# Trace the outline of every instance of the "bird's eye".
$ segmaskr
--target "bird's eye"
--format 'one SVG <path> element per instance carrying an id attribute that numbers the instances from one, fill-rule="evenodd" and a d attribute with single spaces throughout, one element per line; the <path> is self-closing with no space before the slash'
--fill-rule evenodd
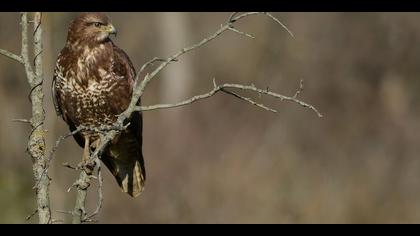
<path id="1" fill-rule="evenodd" d="M 96 27 L 100 27 L 101 25 L 101 23 L 97 22 L 95 22 L 94 25 Z"/>

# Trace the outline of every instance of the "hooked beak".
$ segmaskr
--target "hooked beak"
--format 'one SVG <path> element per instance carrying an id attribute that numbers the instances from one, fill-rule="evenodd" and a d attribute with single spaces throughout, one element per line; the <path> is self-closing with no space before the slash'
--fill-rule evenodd
<path id="1" fill-rule="evenodd" d="M 107 32 L 111 35 L 117 36 L 117 31 L 115 27 L 111 24 L 109 24 L 106 29 Z"/>

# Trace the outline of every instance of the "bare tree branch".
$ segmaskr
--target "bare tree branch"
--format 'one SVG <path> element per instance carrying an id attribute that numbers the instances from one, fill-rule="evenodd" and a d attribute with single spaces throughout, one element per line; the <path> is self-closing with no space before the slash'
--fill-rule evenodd
<path id="1" fill-rule="evenodd" d="M 96 208 L 94 212 L 87 216 L 82 219 L 82 222 L 92 222 L 97 220 L 94 220 L 94 217 L 97 216 L 102 208 L 103 202 L 103 179 L 101 169 L 101 163 L 99 159 L 97 158 L 95 161 L 97 167 L 98 181 L 98 200 Z"/>
<path id="2" fill-rule="evenodd" d="M 292 37 L 294 38 L 294 36 L 293 32 L 288 29 L 288 27 L 275 17 L 269 13 L 267 12 L 263 12 L 263 14 L 264 14 L 273 20 L 284 28 L 291 36 Z"/>
<path id="3" fill-rule="evenodd" d="M 145 63 L 140 69 L 138 73 L 140 74 L 148 67 L 152 65 L 156 62 L 165 62 L 166 60 L 167 59 L 163 59 L 161 58 L 156 57 L 151 60 Z M 175 62 L 178 60 L 176 59 L 171 60 L 174 62 Z"/>
<path id="4" fill-rule="evenodd" d="M 101 169 L 101 164 L 99 158 L 95 158 L 89 163 L 84 163 L 78 180 L 69 188 L 69 191 L 72 187 L 76 187 L 77 191 L 75 207 L 71 213 L 72 217 L 72 224 L 80 224 L 86 222 L 91 222 L 96 220 L 92 219 L 99 213 L 102 208 L 103 200 L 103 181 Z M 97 206 L 95 210 L 92 214 L 88 215 L 86 210 L 85 205 L 87 194 L 87 190 L 90 185 L 91 179 L 98 179 L 98 201 Z M 98 177 L 94 176 L 93 172 L 96 165 L 97 169 Z"/>
<path id="5" fill-rule="evenodd" d="M 269 111 L 273 112 L 277 112 L 277 111 L 266 106 L 258 103 L 249 98 L 242 96 L 230 91 L 229 91 L 224 88 L 228 88 L 230 87 L 225 84 L 221 85 L 217 85 L 213 79 L 214 83 L 214 88 L 210 91 L 207 93 L 199 95 L 194 96 L 181 102 L 180 102 L 173 104 L 160 104 L 148 106 L 138 106 L 134 109 L 137 111 L 149 111 L 153 110 L 162 109 L 174 108 L 182 106 L 189 105 L 197 101 L 209 98 L 221 91 L 227 94 L 232 95 L 242 100 L 246 101 L 263 109 Z"/>
<path id="6" fill-rule="evenodd" d="M 27 149 L 32 159 L 34 178 L 37 184 L 36 188 L 37 209 L 27 218 L 30 219 L 34 214 L 38 213 L 39 221 L 40 224 L 52 223 L 49 196 L 49 177 L 43 174 L 47 166 L 47 160 L 45 154 L 46 147 L 45 140 L 45 132 L 44 128 L 45 112 L 43 108 L 43 102 L 44 94 L 42 88 L 43 79 L 42 56 L 42 37 L 41 16 L 41 12 L 35 12 L 33 22 L 34 26 L 33 37 L 33 54 L 29 53 L 28 31 L 28 13 L 21 13 L 21 51 L 20 56 L 0 48 L 0 54 L 16 61 L 24 66 L 28 83 L 31 89 L 29 95 L 32 106 L 32 117 L 30 120 L 22 119 L 14 119 L 15 122 L 30 123 L 32 128 L 28 142 Z M 34 70 L 30 62 L 30 55 L 34 55 Z"/>
<path id="7" fill-rule="evenodd" d="M 268 111 L 275 113 L 277 113 L 277 111 L 263 104 L 258 103 L 254 101 L 250 98 L 245 97 L 237 93 L 227 90 L 224 88 L 220 88 L 220 91 L 222 91 L 227 94 L 231 95 L 235 97 L 245 101 L 251 104 Z"/>
<path id="8" fill-rule="evenodd" d="M 93 167 L 88 164 L 81 166 L 81 172 L 77 181 L 67 190 L 69 192 L 74 186 L 77 190 L 76 201 L 73 211 L 60 212 L 72 215 L 72 224 L 79 224 L 87 222 L 92 222 L 96 221 L 93 217 L 97 216 L 102 208 L 104 198 L 103 197 L 103 179 L 101 169 L 101 164 L 99 158 L 94 159 Z M 89 188 L 91 179 L 98 179 L 98 200 L 96 208 L 94 212 L 88 215 L 85 207 L 85 203 L 87 195 L 87 189 Z M 97 177 L 93 175 L 93 170 L 96 165 L 98 175 Z M 75 169 L 79 169 L 72 167 L 69 168 Z M 64 165 L 69 166 L 68 163 Z"/>
<path id="9" fill-rule="evenodd" d="M 322 117 L 322 115 L 315 107 L 300 100 L 296 98 L 301 92 L 303 88 L 303 80 L 300 84 L 300 89 L 296 92 L 294 96 L 292 97 L 285 96 L 274 92 L 257 88 L 253 85 L 248 86 L 237 84 L 227 84 L 217 85 L 213 79 L 214 83 L 214 88 L 207 93 L 199 95 L 194 96 L 184 101 L 173 104 L 160 104 L 148 106 L 138 106 L 134 109 L 137 111 L 148 111 L 160 109 L 165 109 L 178 107 L 188 105 L 200 100 L 212 97 L 214 95 L 218 92 L 221 91 L 230 95 L 232 95 L 251 104 L 268 111 L 274 112 L 276 113 L 277 111 L 262 104 L 260 104 L 251 99 L 225 89 L 232 88 L 230 89 L 235 89 L 246 90 L 255 92 L 259 94 L 267 95 L 273 97 L 278 98 L 282 101 L 288 101 L 296 103 L 302 106 L 310 109 L 316 113 L 318 117 Z"/>
<path id="10" fill-rule="evenodd" d="M 32 212 L 34 213 L 32 213 L 25 218 L 26 221 L 29 221 L 37 212 L 38 214 L 38 209 L 37 209 Z"/>
<path id="11" fill-rule="evenodd" d="M 303 80 L 300 80 L 299 88 L 294 95 L 293 98 L 296 98 L 303 92 L 304 84 Z"/>
<path id="12" fill-rule="evenodd" d="M 229 31 L 230 30 L 238 34 L 248 37 L 252 39 L 255 39 L 255 36 L 252 35 L 241 31 L 239 30 L 238 30 L 232 26 L 233 27 L 229 27 Z"/>
<path id="13" fill-rule="evenodd" d="M 238 14 L 240 13 L 238 12 L 232 12 L 229 18 L 228 19 L 228 23 L 234 23 L 234 17 Z"/>
<path id="14" fill-rule="evenodd" d="M 57 139 L 53 148 L 52 148 L 46 161 L 46 164 L 44 169 L 39 179 L 35 184 L 33 188 L 35 188 L 35 189 L 39 187 L 40 181 L 44 176 L 48 174 L 48 171 L 50 163 L 53 158 L 55 153 L 58 150 L 60 143 L 69 137 L 70 137 L 85 129 L 84 127 L 80 127 L 75 130 L 65 135 L 61 136 Z"/>
<path id="15" fill-rule="evenodd" d="M 74 187 L 77 189 L 75 206 L 72 212 L 71 210 L 72 220 L 72 224 L 80 224 L 88 221 L 92 218 L 98 214 L 102 206 L 103 199 L 102 190 L 102 179 L 99 157 L 92 161 L 94 162 L 82 163 L 81 170 L 78 180 L 70 187 L 68 191 Z M 99 179 L 99 184 L 98 188 L 99 194 L 98 206 L 94 213 L 88 216 L 85 208 L 85 204 L 87 195 L 87 191 L 90 186 L 91 179 Z M 96 165 L 98 165 L 98 178 L 93 175 L 93 171 Z"/>
<path id="16" fill-rule="evenodd" d="M 25 70 L 28 81 L 31 86 L 31 90 L 34 86 L 33 85 L 34 76 L 33 70 L 31 66 L 29 58 L 28 41 L 28 24 L 27 13 L 21 13 L 21 25 L 22 29 L 21 34 L 21 56 Z"/>
<path id="17" fill-rule="evenodd" d="M 228 87 L 229 88 L 234 88 L 242 90 L 249 90 L 254 91 L 258 93 L 268 95 L 279 99 L 282 101 L 287 101 L 296 103 L 302 106 L 303 107 L 308 108 L 314 111 L 320 118 L 324 116 L 314 107 L 314 106 L 297 99 L 296 97 L 290 97 L 286 96 L 276 93 L 270 91 L 257 88 L 253 85 L 245 86 L 246 85 L 232 84 L 225 84 L 224 86 Z"/>
<path id="18" fill-rule="evenodd" d="M 30 120 L 26 119 L 12 119 L 12 122 L 17 122 L 30 124 L 32 122 Z"/>
<path id="19" fill-rule="evenodd" d="M 77 192 L 75 206 L 73 211 L 71 212 L 72 216 L 72 223 L 75 224 L 81 224 L 82 220 L 85 216 L 86 215 L 85 204 L 87 194 L 87 190 L 90 185 L 90 176 L 92 172 L 87 170 L 83 169 L 80 174 L 78 180 L 75 184 L 72 184 L 77 187 Z"/>
<path id="20" fill-rule="evenodd" d="M 21 64 L 23 64 L 23 60 L 21 56 L 15 54 L 3 49 L 0 49 L 0 54 L 5 56 L 11 59 L 16 61 Z"/>
<path id="21" fill-rule="evenodd" d="M 27 13 L 22 13 L 22 18 L 21 22 L 22 28 L 22 50 L 21 52 L 28 80 L 31 87 L 31 91 L 30 96 L 32 104 L 32 116 L 31 120 L 33 131 L 31 134 L 28 145 L 28 149 L 31 155 L 33 162 L 33 169 L 35 178 L 35 182 L 39 182 L 39 184 L 36 188 L 38 208 L 39 223 L 52 223 L 49 196 L 49 187 L 50 181 L 49 177 L 43 174 L 48 165 L 45 153 L 46 148 L 45 141 L 45 132 L 44 128 L 45 112 L 43 106 L 43 102 L 44 94 L 42 88 L 43 79 L 42 56 L 35 57 L 35 69 L 33 70 L 29 59 L 28 42 L 28 34 Z M 33 19 L 34 25 L 34 40 L 33 55 L 38 55 L 42 53 L 42 37 L 41 14 L 40 12 L 36 12 Z"/>

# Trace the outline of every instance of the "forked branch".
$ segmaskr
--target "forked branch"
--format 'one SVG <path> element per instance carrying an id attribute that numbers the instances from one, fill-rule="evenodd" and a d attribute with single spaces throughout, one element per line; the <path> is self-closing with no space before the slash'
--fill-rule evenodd
<path id="1" fill-rule="evenodd" d="M 38 212 L 39 223 L 45 224 L 53 222 L 51 215 L 49 195 L 49 186 L 50 180 L 48 175 L 44 174 L 47 170 L 48 164 L 45 152 L 46 148 L 45 139 L 45 131 L 44 127 L 45 113 L 43 106 L 43 102 L 44 94 L 42 88 L 43 81 L 42 54 L 43 49 L 42 42 L 42 29 L 41 25 L 42 14 L 39 12 L 34 12 L 32 21 L 33 25 L 33 52 L 30 51 L 28 36 L 29 31 L 28 22 L 28 13 L 21 13 L 21 49 L 20 56 L 0 48 L 0 54 L 13 60 L 23 65 L 26 73 L 26 78 L 30 87 L 29 97 L 32 104 L 32 116 L 30 120 L 20 119 L 14 120 L 20 122 L 29 123 L 32 128 L 28 142 L 27 149 L 31 157 L 33 164 L 33 172 L 36 185 L 35 189 L 36 193 L 37 208 L 29 218 Z M 30 58 L 34 58 L 33 64 L 31 64 Z"/>
<path id="2" fill-rule="evenodd" d="M 182 106 L 189 105 L 197 101 L 209 98 L 220 92 L 220 91 L 233 96 L 265 110 L 277 113 L 277 110 L 271 108 L 263 104 L 257 102 L 250 98 L 248 98 L 233 92 L 227 89 L 245 90 L 254 92 L 258 94 L 268 95 L 269 96 L 280 99 L 282 101 L 287 101 L 296 103 L 306 108 L 310 109 L 317 114 L 318 117 L 322 117 L 322 115 L 314 106 L 302 101 L 298 99 L 298 96 L 301 92 L 303 88 L 303 81 L 301 81 L 299 90 L 291 97 L 272 92 L 267 89 L 260 89 L 252 85 L 231 84 L 227 84 L 217 85 L 214 79 L 213 81 L 213 89 L 207 93 L 194 96 L 181 102 L 176 103 L 172 104 L 160 104 L 148 106 L 138 106 L 134 109 L 137 111 L 149 111 L 153 110 L 162 109 L 174 108 Z"/>

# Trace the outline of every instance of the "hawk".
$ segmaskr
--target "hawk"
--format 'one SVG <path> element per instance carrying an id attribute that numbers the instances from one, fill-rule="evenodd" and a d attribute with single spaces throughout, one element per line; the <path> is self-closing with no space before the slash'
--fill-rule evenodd
<path id="1" fill-rule="evenodd" d="M 57 115 L 62 117 L 72 131 L 76 130 L 80 125 L 94 128 L 110 126 L 116 121 L 118 115 L 122 113 L 129 105 L 136 76 L 136 72 L 129 58 L 125 52 L 114 44 L 110 37 L 118 32 L 105 14 L 99 13 L 83 13 L 73 20 L 69 27 L 66 45 L 61 51 L 56 62 L 52 84 L 53 99 Z M 142 151 L 142 114 L 135 111 L 129 119 L 130 124 L 126 130 L 122 132 L 111 141 L 101 158 L 102 161 L 110 171 L 123 191 L 134 197 L 138 196 L 143 190 L 146 176 Z M 83 157 L 84 162 L 91 152 L 99 144 L 99 134 L 86 131 L 82 131 L 74 135 L 76 142 L 84 149 Z"/>

